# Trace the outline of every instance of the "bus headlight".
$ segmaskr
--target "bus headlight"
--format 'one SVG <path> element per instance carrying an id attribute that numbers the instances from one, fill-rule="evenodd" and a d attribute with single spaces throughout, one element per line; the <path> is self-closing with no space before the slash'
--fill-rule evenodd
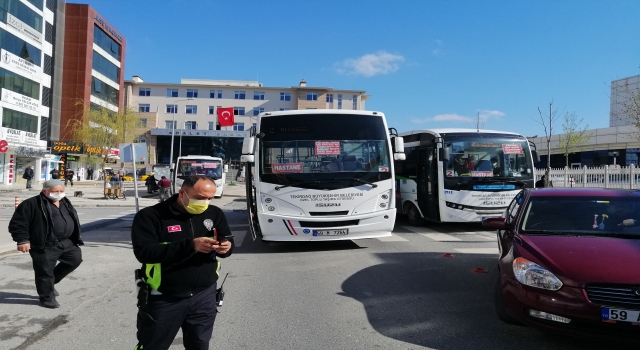
<path id="1" fill-rule="evenodd" d="M 270 195 L 261 193 L 260 198 L 261 198 L 260 205 L 262 209 L 262 212 L 267 212 L 270 214 L 274 214 L 294 216 L 304 216 L 305 214 L 302 209 L 297 206 L 291 204 L 286 201 Z"/>

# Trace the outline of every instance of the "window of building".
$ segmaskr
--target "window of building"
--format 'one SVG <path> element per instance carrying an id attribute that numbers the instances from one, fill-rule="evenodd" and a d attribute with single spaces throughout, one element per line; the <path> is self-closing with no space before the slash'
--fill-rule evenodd
<path id="1" fill-rule="evenodd" d="M 213 106 L 209 106 L 208 109 L 208 114 L 211 115 L 215 114 L 215 107 Z"/>
<path id="2" fill-rule="evenodd" d="M 187 89 L 187 98 L 197 98 L 198 96 L 198 89 Z"/>
<path id="3" fill-rule="evenodd" d="M 337 108 L 340 109 L 342 109 L 342 94 L 338 94 L 337 99 L 338 97 L 338 104 Z"/>
<path id="4" fill-rule="evenodd" d="M 193 130 L 197 129 L 197 125 L 196 121 L 185 121 L 185 123 L 184 128 L 186 129 Z"/>
<path id="5" fill-rule="evenodd" d="M 234 123 L 233 130 L 236 131 L 244 131 L 244 123 Z"/>
<path id="6" fill-rule="evenodd" d="M 280 95 L 280 100 L 283 101 L 291 101 L 291 93 L 281 92 Z"/>
<path id="7" fill-rule="evenodd" d="M 167 89 L 167 97 L 178 97 L 178 89 L 168 88 Z"/>
<path id="8" fill-rule="evenodd" d="M 165 123 L 165 128 L 168 129 L 173 129 L 177 128 L 177 122 L 174 120 L 166 120 Z"/>
<path id="9" fill-rule="evenodd" d="M 265 92 L 255 91 L 254 92 L 254 100 L 264 100 L 265 98 Z"/>
<path id="10" fill-rule="evenodd" d="M 166 113 L 170 113 L 172 114 L 177 113 L 177 105 L 175 104 L 167 104 L 166 107 Z"/>
<path id="11" fill-rule="evenodd" d="M 91 95 L 109 103 L 116 105 L 118 104 L 119 94 L 119 90 L 104 82 L 97 78 L 92 76 L 92 88 Z"/>
<path id="12" fill-rule="evenodd" d="M 186 109 L 185 113 L 188 114 L 197 114 L 197 105 L 186 105 Z"/>
<path id="13" fill-rule="evenodd" d="M 352 108 L 353 110 L 357 110 L 357 101 L 358 95 L 353 95 L 352 98 L 352 104 L 353 102 Z"/>
<path id="14" fill-rule="evenodd" d="M 304 109 L 309 110 L 314 110 L 318 108 L 311 108 L 309 107 Z"/>
<path id="15" fill-rule="evenodd" d="M 279 111 L 286 111 L 290 110 L 290 108 L 279 108 Z"/>
<path id="16" fill-rule="evenodd" d="M 242 116 L 245 115 L 245 108 L 243 107 L 234 107 L 234 115 L 238 115 Z"/>
<path id="17" fill-rule="evenodd" d="M 333 101 L 333 94 L 326 94 L 326 102 L 328 103 L 332 103 Z"/>
<path id="18" fill-rule="evenodd" d="M 38 132 L 39 117 L 24 113 L 20 112 L 4 107 L 2 110 L 2 127 L 4 127 L 34 133 Z"/>
<path id="19" fill-rule="evenodd" d="M 41 91 L 40 90 L 40 84 L 36 82 L 9 71 L 3 68 L 0 68 L 0 88 L 2 88 L 13 91 L 26 96 L 39 100 Z"/>
<path id="20" fill-rule="evenodd" d="M 21 39 L 10 33 L 0 28 L 0 43 L 2 43 L 2 49 L 12 53 L 38 66 L 41 66 L 42 62 L 41 58 L 42 54 L 41 50 Z M 1 5 L 4 2 L 0 2 Z"/>
<path id="21" fill-rule="evenodd" d="M 23 3 L 19 1 L 10 1 L 4 0 L 0 1 L 3 11 L 2 17 L 4 22 L 6 22 L 6 14 L 7 12 L 16 17 L 23 22 L 40 33 L 44 32 L 43 31 L 43 17 L 38 14 L 29 7 Z M 39 7 L 40 9 L 43 7 Z"/>
<path id="22" fill-rule="evenodd" d="M 253 111 L 253 116 L 258 116 L 259 114 L 264 112 L 264 108 L 254 108 Z"/>
<path id="23" fill-rule="evenodd" d="M 210 121 L 209 123 L 208 121 L 208 130 L 215 130 L 215 122 Z"/>
<path id="24" fill-rule="evenodd" d="M 139 104 L 139 112 L 150 112 L 150 104 Z"/>
<path id="25" fill-rule="evenodd" d="M 141 127 L 147 127 L 147 118 L 140 118 L 140 123 Z"/>
<path id="26" fill-rule="evenodd" d="M 309 101 L 317 101 L 318 97 L 318 96 L 317 92 L 307 92 L 306 95 L 306 100 Z"/>
<path id="27" fill-rule="evenodd" d="M 234 94 L 234 99 L 238 99 L 243 100 L 245 99 L 246 93 L 245 91 L 235 91 Z"/>
<path id="28" fill-rule="evenodd" d="M 139 88 L 139 96 L 150 96 L 150 88 Z"/>
<path id="29" fill-rule="evenodd" d="M 222 98 L 222 90 L 210 90 L 210 98 Z"/>
<path id="30" fill-rule="evenodd" d="M 252 128 L 255 132 L 257 129 L 257 123 L 253 123 L 252 126 Z"/>
<path id="31" fill-rule="evenodd" d="M 114 82 L 119 82 L 120 68 L 115 65 L 96 51 L 93 51 L 93 55 L 92 68 Z"/>
<path id="32" fill-rule="evenodd" d="M 101 48 L 106 52 L 120 62 L 121 45 L 114 40 L 105 32 L 99 26 L 94 24 L 94 43 Z"/>

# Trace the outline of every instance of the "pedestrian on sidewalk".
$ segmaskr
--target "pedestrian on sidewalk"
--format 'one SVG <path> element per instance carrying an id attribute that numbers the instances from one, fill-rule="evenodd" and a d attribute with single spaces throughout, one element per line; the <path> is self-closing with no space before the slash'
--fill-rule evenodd
<path id="1" fill-rule="evenodd" d="M 25 171 L 22 178 L 27 180 L 26 186 L 26 189 L 31 189 L 32 187 L 32 183 L 34 176 L 34 168 L 32 164 L 25 169 Z"/>
<path id="2" fill-rule="evenodd" d="M 58 169 L 54 168 L 54 169 L 50 171 L 51 179 L 60 179 L 60 173 Z"/>
<path id="3" fill-rule="evenodd" d="M 145 183 L 146 187 L 147 185 L 147 193 L 152 195 L 156 186 L 156 181 L 157 181 L 154 176 L 154 173 L 152 173 L 146 178 Z"/>
<path id="4" fill-rule="evenodd" d="M 93 176 L 94 170 L 91 168 L 89 168 L 87 172 L 88 180 L 93 180 Z"/>
<path id="5" fill-rule="evenodd" d="M 159 190 L 159 201 L 162 202 L 167 199 L 169 199 L 171 195 L 170 190 L 171 184 L 170 180 L 167 179 L 166 176 L 161 176 L 161 178 L 158 182 Z"/>
<path id="6" fill-rule="evenodd" d="M 74 175 L 74 171 L 70 169 L 67 169 L 65 172 L 65 179 L 64 184 L 66 187 L 68 180 L 71 184 L 71 187 L 73 187 Z"/>
<path id="7" fill-rule="evenodd" d="M 226 258 L 232 254 L 233 240 L 224 212 L 219 208 L 209 204 L 216 191 L 216 185 L 211 178 L 201 175 L 186 178 L 179 192 L 166 201 L 140 210 L 134 218 L 131 233 L 134 255 L 142 265 L 138 275 L 144 279 L 142 298 L 138 299 L 137 331 L 138 349 L 168 349 L 181 327 L 185 349 L 208 349 L 217 311 L 216 290 L 220 263 L 217 258 Z"/>
<path id="8" fill-rule="evenodd" d="M 45 181 L 41 193 L 22 202 L 17 208 L 9 223 L 8 229 L 17 245 L 17 250 L 24 253 L 29 252 L 32 259 L 35 276 L 35 283 L 41 306 L 49 308 L 57 308 L 61 305 L 56 301 L 57 291 L 53 287 L 82 263 L 82 256 L 79 246 L 84 244 L 81 239 L 80 225 L 76 210 L 65 196 L 65 189 L 63 181 L 58 179 Z"/>

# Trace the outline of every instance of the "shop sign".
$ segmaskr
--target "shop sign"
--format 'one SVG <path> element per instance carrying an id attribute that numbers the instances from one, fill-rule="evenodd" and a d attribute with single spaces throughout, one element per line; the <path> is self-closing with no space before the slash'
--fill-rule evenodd
<path id="1" fill-rule="evenodd" d="M 9 13 L 7 13 L 7 18 L 6 23 L 15 29 L 22 34 L 39 43 L 43 42 L 42 41 L 42 34 L 17 18 Z"/>
<path id="2" fill-rule="evenodd" d="M 8 142 L 5 140 L 0 140 L 0 153 L 6 153 L 8 149 Z"/>
<path id="3" fill-rule="evenodd" d="M 67 161 L 77 161 L 78 159 L 78 157 L 72 156 L 67 156 Z"/>
<path id="4" fill-rule="evenodd" d="M 83 153 L 83 145 L 81 142 L 63 141 L 54 141 L 51 148 L 51 154 L 57 154 L 70 153 L 79 154 Z"/>
<path id="5" fill-rule="evenodd" d="M 15 148 L 14 153 L 19 155 L 23 155 L 29 157 L 43 157 L 47 154 L 46 150 L 40 149 L 36 149 L 29 147 L 20 146 Z"/>
<path id="6" fill-rule="evenodd" d="M 92 155 L 93 154 L 97 155 L 101 155 L 103 152 L 102 148 L 100 147 L 94 147 L 89 144 L 85 144 L 84 147 L 85 153 Z"/>
<path id="7" fill-rule="evenodd" d="M 39 116 L 40 114 L 40 101 L 18 93 L 12 91 L 4 88 L 2 90 L 2 101 L 17 107 L 23 112 L 34 115 Z"/>
<path id="8" fill-rule="evenodd" d="M 1 67 L 15 73 L 26 77 L 37 82 L 41 81 L 42 72 L 42 68 L 4 49 L 0 49 L 0 67 Z"/>

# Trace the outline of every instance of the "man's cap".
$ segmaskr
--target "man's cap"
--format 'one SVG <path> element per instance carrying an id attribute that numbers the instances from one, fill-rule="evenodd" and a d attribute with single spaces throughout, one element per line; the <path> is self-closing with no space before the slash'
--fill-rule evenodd
<path id="1" fill-rule="evenodd" d="M 161 179 L 166 179 L 166 176 L 161 176 Z"/>
<path id="2" fill-rule="evenodd" d="M 45 189 L 56 186 L 64 186 L 64 181 L 57 179 L 51 179 L 49 180 L 44 182 L 43 185 L 43 189 Z"/>

